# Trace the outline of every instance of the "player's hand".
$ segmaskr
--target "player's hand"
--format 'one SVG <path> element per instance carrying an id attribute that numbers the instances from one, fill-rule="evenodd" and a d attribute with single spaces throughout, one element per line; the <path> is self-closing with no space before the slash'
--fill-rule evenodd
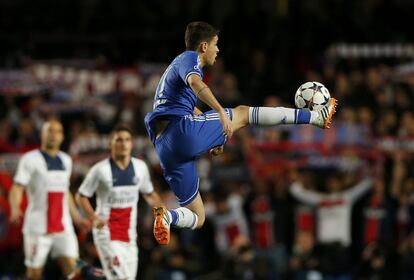
<path id="1" fill-rule="evenodd" d="M 209 150 L 210 155 L 215 156 L 222 154 L 224 151 L 224 146 L 222 145 L 211 149 L 210 148 L 210 152 Z"/>
<path id="2" fill-rule="evenodd" d="M 79 230 L 86 232 L 89 232 L 91 230 L 92 226 L 91 222 L 88 219 L 82 218 L 76 222 L 76 226 L 80 229 Z"/>
<path id="3" fill-rule="evenodd" d="M 233 134 L 233 130 L 231 121 L 225 111 L 223 109 L 223 111 L 219 113 L 220 120 L 223 127 L 223 131 L 225 135 L 229 138 L 231 138 Z"/>
<path id="4" fill-rule="evenodd" d="M 20 208 L 16 208 L 18 209 L 13 209 L 11 210 L 10 221 L 11 223 L 16 225 L 21 223 L 23 217 L 23 213 Z"/>
<path id="5" fill-rule="evenodd" d="M 93 220 L 92 224 L 94 225 L 92 226 L 98 229 L 102 229 L 103 227 L 107 225 L 107 221 L 102 219 L 98 217 L 97 217 Z"/>

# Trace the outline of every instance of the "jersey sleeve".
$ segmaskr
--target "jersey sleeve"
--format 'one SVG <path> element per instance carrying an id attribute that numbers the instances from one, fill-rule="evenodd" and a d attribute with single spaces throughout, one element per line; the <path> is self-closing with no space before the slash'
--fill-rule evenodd
<path id="1" fill-rule="evenodd" d="M 27 155 L 23 155 L 19 161 L 17 169 L 14 177 L 14 181 L 15 183 L 23 186 L 27 186 L 29 184 L 33 170 L 33 164 L 30 157 Z"/>
<path id="2" fill-rule="evenodd" d="M 95 192 L 99 186 L 100 183 L 99 178 L 99 170 L 97 164 L 90 169 L 90 170 L 83 181 L 78 191 L 81 195 L 88 197 L 92 197 Z"/>
<path id="3" fill-rule="evenodd" d="M 190 53 L 186 53 L 181 62 L 178 69 L 179 75 L 182 80 L 188 85 L 187 80 L 190 75 L 193 74 L 199 75 L 201 79 L 203 76 L 198 55 L 196 52 L 188 52 Z"/>
<path id="4" fill-rule="evenodd" d="M 148 194 L 153 192 L 154 190 L 150 175 L 147 165 L 145 162 L 142 162 L 141 166 L 141 170 L 143 177 L 139 186 L 139 190 L 141 193 Z"/>

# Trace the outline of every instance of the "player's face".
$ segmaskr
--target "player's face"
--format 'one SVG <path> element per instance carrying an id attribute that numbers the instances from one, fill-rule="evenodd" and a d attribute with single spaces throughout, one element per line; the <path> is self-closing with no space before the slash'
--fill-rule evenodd
<path id="1" fill-rule="evenodd" d="M 111 141 L 111 149 L 112 155 L 116 158 L 121 157 L 130 156 L 132 149 L 132 138 L 131 134 L 127 131 L 120 131 L 113 134 Z"/>
<path id="2" fill-rule="evenodd" d="M 207 47 L 205 53 L 205 58 L 206 64 L 211 66 L 212 65 L 215 63 L 217 55 L 219 51 L 217 44 L 218 42 L 218 37 L 216 34 L 210 42 L 207 43 Z"/>
<path id="3" fill-rule="evenodd" d="M 43 125 L 42 129 L 41 138 L 42 146 L 46 147 L 48 149 L 59 149 L 62 142 L 63 142 L 64 136 L 63 131 L 63 127 L 61 123 L 57 121 L 48 121 Z"/>

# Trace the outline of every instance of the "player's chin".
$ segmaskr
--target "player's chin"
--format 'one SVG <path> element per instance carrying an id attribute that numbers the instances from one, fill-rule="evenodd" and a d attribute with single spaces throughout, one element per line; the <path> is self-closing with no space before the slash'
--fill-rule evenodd
<path id="1" fill-rule="evenodd" d="M 46 147 L 49 149 L 54 149 L 59 148 L 60 144 L 58 141 L 50 141 L 46 143 Z"/>

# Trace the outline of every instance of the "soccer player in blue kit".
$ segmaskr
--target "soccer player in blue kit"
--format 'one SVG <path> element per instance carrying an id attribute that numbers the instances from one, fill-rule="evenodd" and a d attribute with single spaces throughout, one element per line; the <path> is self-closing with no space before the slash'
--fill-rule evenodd
<path id="1" fill-rule="evenodd" d="M 175 194 L 181 207 L 169 210 L 162 206 L 154 208 L 154 235 L 159 244 L 168 244 L 170 237 L 170 226 L 193 229 L 200 228 L 205 220 L 205 213 L 202 199 L 198 191 L 199 179 L 196 167 L 196 159 L 205 153 L 209 152 L 216 155 L 222 153 L 226 140 L 232 136 L 233 132 L 248 125 L 272 126 L 283 124 L 309 124 L 322 128 L 328 129 L 337 104 L 335 99 L 331 98 L 322 110 L 316 111 L 310 111 L 280 107 L 252 107 L 241 105 L 234 108 L 223 108 L 203 80 L 203 67 L 214 65 L 219 50 L 217 45 L 219 31 L 206 22 L 192 22 L 186 27 L 185 38 L 186 51 L 177 56 L 164 72 L 160 80 L 155 93 L 153 111 L 147 114 L 145 118 L 145 125 L 159 157 L 165 179 Z M 203 113 L 195 106 L 198 98 L 214 110 Z"/>

